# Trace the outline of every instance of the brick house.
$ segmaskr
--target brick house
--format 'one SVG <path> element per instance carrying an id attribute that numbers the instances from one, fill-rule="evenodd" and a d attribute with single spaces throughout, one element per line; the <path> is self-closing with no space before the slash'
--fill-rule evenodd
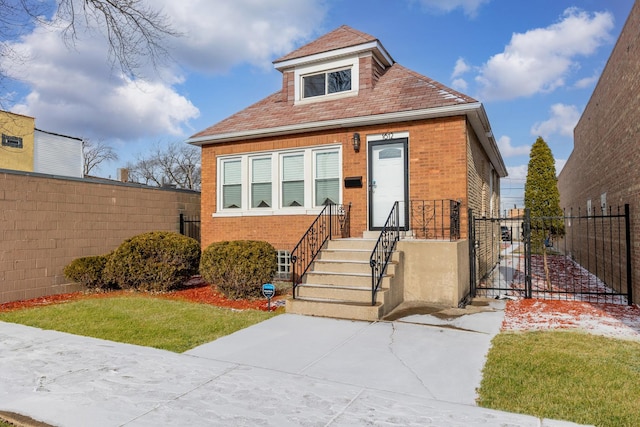
<path id="1" fill-rule="evenodd" d="M 440 300 L 457 305 L 468 282 L 467 208 L 472 208 L 477 215 L 497 215 L 499 207 L 499 178 L 506 176 L 506 169 L 494 139 L 486 113 L 480 102 L 398 64 L 375 37 L 345 25 L 274 61 L 274 67 L 282 73 L 283 82 L 281 90 L 189 138 L 188 142 L 202 147 L 202 247 L 215 241 L 241 239 L 267 240 L 278 250 L 291 251 L 327 202 L 350 206 L 350 237 L 377 237 L 395 201 L 399 202 L 401 228 L 415 238 L 402 241 L 416 243 L 421 236 L 415 230 L 414 206 L 438 200 L 461 201 L 459 240 L 438 243 L 452 245 L 453 256 L 447 256 L 441 280 L 457 289 L 437 297 L 425 295 L 424 284 L 409 285 L 413 276 L 420 278 L 419 270 L 412 270 L 411 251 L 403 250 L 403 273 L 395 272 L 396 279 L 402 276 L 404 290 L 398 300 Z M 440 247 L 435 252 L 443 256 L 448 252 Z"/>
<path id="2" fill-rule="evenodd" d="M 635 2 L 620 35 L 588 103 L 574 130 L 574 148 L 558 178 L 561 206 L 575 214 L 579 211 L 583 215 L 600 215 L 602 210 L 616 212 L 619 206 L 630 204 L 631 222 L 631 264 L 636 267 L 640 262 L 640 251 L 637 245 L 640 238 L 640 143 L 640 59 L 640 40 L 638 36 L 640 29 L 640 3 Z M 604 271 L 608 274 L 625 271 L 624 266 L 617 265 L 616 257 L 604 256 L 596 250 L 594 264 L 599 267 L 598 276 Z M 638 302 L 640 291 L 640 270 L 633 268 L 632 275 L 634 302 Z M 612 233 L 611 240 L 606 243 L 607 248 L 625 244 L 623 233 L 621 242 L 617 233 Z M 619 278 L 614 278 L 612 282 L 617 283 Z"/>

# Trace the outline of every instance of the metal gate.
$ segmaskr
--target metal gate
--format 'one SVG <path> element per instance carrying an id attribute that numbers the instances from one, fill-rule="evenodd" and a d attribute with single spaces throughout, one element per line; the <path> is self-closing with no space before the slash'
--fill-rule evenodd
<path id="1" fill-rule="evenodd" d="M 632 275 L 629 218 L 629 205 L 625 205 L 624 210 L 602 211 L 599 215 L 588 212 L 566 213 L 561 217 L 531 217 L 527 209 L 520 217 L 476 218 L 469 210 L 470 262 L 470 295 L 495 298 L 530 298 L 576 300 L 594 302 L 625 304 L 632 304 Z"/>

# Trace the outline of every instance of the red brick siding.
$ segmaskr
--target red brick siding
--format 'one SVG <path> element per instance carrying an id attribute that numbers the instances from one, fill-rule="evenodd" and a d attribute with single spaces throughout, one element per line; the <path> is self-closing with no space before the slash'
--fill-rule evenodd
<path id="1" fill-rule="evenodd" d="M 321 132 L 311 134 L 297 135 L 204 146 L 202 152 L 203 179 L 202 192 L 202 243 L 204 247 L 215 241 L 241 239 L 252 239 L 267 240 L 279 249 L 291 249 L 314 218 L 308 215 L 292 216 L 249 216 L 228 218 L 212 217 L 212 213 L 216 212 L 216 156 L 262 151 L 267 151 L 342 143 L 343 177 L 363 176 L 363 188 L 343 188 L 343 204 L 352 203 L 351 220 L 351 236 L 361 236 L 367 227 L 367 148 L 365 143 L 367 136 L 391 132 L 409 132 L 409 180 L 410 198 L 421 200 L 446 199 L 460 199 L 463 204 L 463 221 L 466 221 L 467 189 L 467 125 L 464 116 L 430 120 Z M 351 140 L 354 132 L 360 132 L 362 143 L 360 152 L 354 153 Z M 461 230 L 466 237 L 466 227 Z"/>

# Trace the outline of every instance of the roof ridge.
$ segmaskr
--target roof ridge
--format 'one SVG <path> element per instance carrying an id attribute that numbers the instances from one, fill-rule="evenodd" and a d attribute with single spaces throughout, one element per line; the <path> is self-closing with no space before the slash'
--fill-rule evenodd
<path id="1" fill-rule="evenodd" d="M 320 53 L 329 52 L 343 48 L 355 46 L 369 42 L 378 41 L 378 39 L 371 35 L 355 29 L 345 24 L 339 27 L 302 46 L 283 56 L 273 61 L 274 64 L 288 60 L 295 59 Z"/>

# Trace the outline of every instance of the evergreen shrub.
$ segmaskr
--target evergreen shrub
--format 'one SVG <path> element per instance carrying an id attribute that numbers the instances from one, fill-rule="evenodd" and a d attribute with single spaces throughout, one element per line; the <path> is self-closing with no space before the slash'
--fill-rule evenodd
<path id="1" fill-rule="evenodd" d="M 63 272 L 66 278 L 70 280 L 81 284 L 88 289 L 102 290 L 116 287 L 115 284 L 104 278 L 104 269 L 108 261 L 110 254 L 85 257 L 78 258 L 74 260 L 64 268 Z"/>
<path id="2" fill-rule="evenodd" d="M 104 271 L 105 277 L 122 288 L 144 291 L 166 291 L 176 288 L 198 272 L 199 262 L 201 254 L 200 246 L 197 240 L 172 232 L 157 231 L 140 234 L 124 241 L 110 256 Z"/>
<path id="3" fill-rule="evenodd" d="M 244 241 L 230 241 L 214 242 L 203 251 L 200 266 L 200 273 L 204 280 L 214 286 L 229 299 L 253 299 L 262 297 L 261 290 L 262 284 L 271 282 L 277 268 L 276 250 L 268 242 L 243 240 Z"/>

